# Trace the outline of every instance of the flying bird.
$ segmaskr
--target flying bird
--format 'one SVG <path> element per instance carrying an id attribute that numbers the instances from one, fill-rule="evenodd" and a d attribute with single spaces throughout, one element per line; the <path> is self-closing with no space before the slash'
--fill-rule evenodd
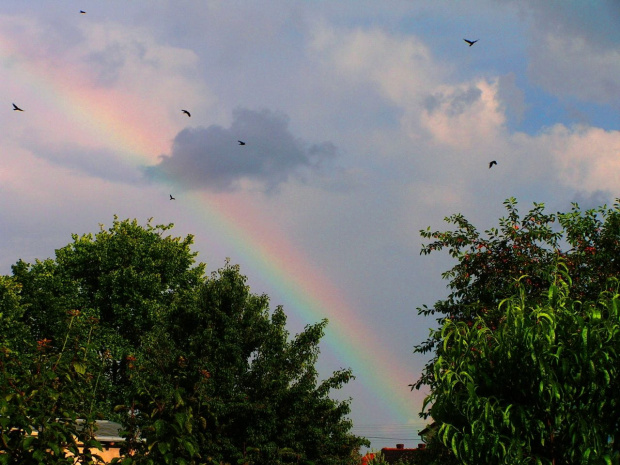
<path id="1" fill-rule="evenodd" d="M 13 110 L 16 111 L 24 111 L 24 110 L 20 108 L 13 103 L 12 106 L 13 104 Z"/>
<path id="2" fill-rule="evenodd" d="M 497 162 L 494 160 L 490 162 L 489 165 L 489 169 L 493 167 L 491 166 L 497 165 Z"/>
<path id="3" fill-rule="evenodd" d="M 175 200 L 177 199 L 170 194 L 170 200 Z"/>
<path id="4" fill-rule="evenodd" d="M 83 10 L 80 10 L 80 14 L 85 14 L 87 13 Z"/>
<path id="5" fill-rule="evenodd" d="M 463 39 L 465 42 L 469 44 L 469 47 L 473 46 L 478 40 L 479 39 L 472 41 L 465 39 Z"/>
<path id="6" fill-rule="evenodd" d="M 191 115 L 189 111 L 185 110 L 180 110 L 189 117 L 191 117 Z"/>
<path id="7" fill-rule="evenodd" d="M 240 140 L 238 140 L 239 145 L 246 145 L 246 143 Z"/>

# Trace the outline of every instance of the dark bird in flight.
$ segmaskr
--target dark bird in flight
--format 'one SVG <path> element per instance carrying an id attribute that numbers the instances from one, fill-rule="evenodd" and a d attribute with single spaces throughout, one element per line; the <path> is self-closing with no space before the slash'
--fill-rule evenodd
<path id="1" fill-rule="evenodd" d="M 83 10 L 80 10 L 80 14 L 85 14 L 87 13 Z"/>
<path id="2" fill-rule="evenodd" d="M 494 160 L 490 162 L 489 165 L 489 169 L 493 167 L 491 166 L 497 165 L 497 162 Z"/>
<path id="3" fill-rule="evenodd" d="M 13 110 L 16 111 L 24 111 L 24 110 L 20 108 L 13 103 L 12 106 L 13 104 Z"/>
<path id="4" fill-rule="evenodd" d="M 180 110 L 189 117 L 191 117 L 191 115 L 189 111 L 185 110 Z"/>
<path id="5" fill-rule="evenodd" d="M 466 39 L 463 39 L 465 42 L 469 44 L 469 47 L 473 46 L 478 40 L 471 41 Z"/>
<path id="6" fill-rule="evenodd" d="M 246 143 L 240 140 L 238 140 L 239 145 L 246 145 Z"/>
<path id="7" fill-rule="evenodd" d="M 170 200 L 175 200 L 177 199 L 170 194 Z"/>

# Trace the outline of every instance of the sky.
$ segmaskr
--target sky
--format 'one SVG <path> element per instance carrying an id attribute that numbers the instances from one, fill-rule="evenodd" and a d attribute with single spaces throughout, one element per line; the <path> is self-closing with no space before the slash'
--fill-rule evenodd
<path id="1" fill-rule="evenodd" d="M 504 212 L 502 201 L 515 196 L 522 211 L 541 201 L 549 212 L 566 211 L 574 201 L 587 208 L 615 202 L 620 184 L 620 6 L 616 0 L 590 2 L 550 0 L 395 1 L 203 0 L 3 0 L 0 5 L 0 200 L 0 271 L 9 275 L 16 260 L 46 259 L 71 241 L 71 233 L 84 234 L 112 224 L 114 216 L 175 225 L 174 236 L 194 235 L 194 249 L 211 272 L 223 266 L 227 257 L 242 268 L 254 293 L 270 295 L 272 306 L 283 305 L 292 335 L 325 318 L 329 320 L 318 366 L 322 379 L 341 368 L 351 368 L 356 378 L 334 397 L 351 400 L 354 432 L 371 438 L 373 449 L 401 443 L 414 448 L 425 422 L 418 416 L 425 393 L 411 390 L 429 356 L 413 353 L 413 347 L 426 339 L 436 320 L 419 316 L 415 308 L 433 303 L 448 293 L 440 274 L 455 264 L 444 254 L 421 255 L 420 229 L 446 229 L 445 216 L 461 212 L 481 230 L 495 225 Z M 462 39 L 479 40 L 469 47 Z M 25 111 L 13 111 L 13 102 Z"/>

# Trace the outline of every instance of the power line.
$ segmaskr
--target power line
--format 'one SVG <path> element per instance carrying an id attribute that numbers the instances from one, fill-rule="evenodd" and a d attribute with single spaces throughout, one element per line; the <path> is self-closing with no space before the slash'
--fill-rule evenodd
<path id="1" fill-rule="evenodd" d="M 384 425 L 378 425 L 376 426 L 353 426 L 351 431 L 364 432 L 362 431 L 377 432 L 395 432 L 397 431 L 418 432 L 425 428 L 423 427 L 416 427 L 409 425 L 396 426 Z"/>
<path id="2" fill-rule="evenodd" d="M 393 447 L 397 442 L 419 443 L 423 441 L 419 433 L 427 426 L 425 421 L 418 424 L 407 423 L 377 424 L 355 424 L 351 429 L 352 433 L 370 440 L 375 448 L 388 447 Z M 381 433 L 384 436 L 376 436 Z"/>

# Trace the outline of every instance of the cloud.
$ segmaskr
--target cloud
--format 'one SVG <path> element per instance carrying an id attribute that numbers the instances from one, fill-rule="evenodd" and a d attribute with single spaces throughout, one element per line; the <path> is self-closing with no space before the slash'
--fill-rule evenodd
<path id="1" fill-rule="evenodd" d="M 501 108 L 497 95 L 497 83 L 490 83 L 483 80 L 474 84 L 468 83 L 455 86 L 443 86 L 425 98 L 425 110 L 422 115 L 422 122 L 435 141 L 444 144 L 461 149 L 478 145 L 482 142 L 487 145 L 498 137 L 505 122 L 505 115 Z"/>
<path id="2" fill-rule="evenodd" d="M 463 114 L 467 109 L 469 107 L 480 99 L 482 95 L 482 91 L 478 88 L 473 86 L 466 88 L 456 88 L 449 97 L 440 92 L 427 97 L 426 102 L 426 109 L 431 115 L 437 108 L 442 108 L 447 116 L 454 117 Z"/>
<path id="3" fill-rule="evenodd" d="M 32 150 L 33 155 L 38 158 L 44 159 L 53 164 L 71 170 L 72 172 L 84 174 L 89 177 L 93 177 L 117 183 L 122 183 L 136 185 L 143 181 L 139 171 L 134 164 L 128 162 L 111 149 L 96 149 L 81 147 L 69 146 L 54 148 L 45 147 L 42 144 Z"/>
<path id="4" fill-rule="evenodd" d="M 117 24 L 103 23 L 84 28 L 85 41 L 73 51 L 78 54 L 80 60 L 99 85 L 121 87 L 129 86 L 134 87 L 138 81 L 144 87 L 145 82 L 149 83 L 148 88 L 152 89 L 154 85 L 169 93 L 175 84 L 181 86 L 192 86 L 191 91 L 202 90 L 192 80 L 196 75 L 199 64 L 199 60 L 195 51 L 184 48 L 172 46 L 155 37 L 150 31 L 139 28 L 128 29 Z"/>
<path id="5" fill-rule="evenodd" d="M 620 19 L 620 6 L 616 0 L 600 0 L 585 7 L 581 0 L 570 0 L 543 2 L 536 0 L 519 0 L 515 2 L 523 13 L 532 17 L 535 29 L 546 32 L 551 31 L 567 37 L 581 37 L 600 48 L 610 47 L 615 48 L 620 44 L 620 31 L 617 26 Z"/>
<path id="6" fill-rule="evenodd" d="M 521 0 L 517 3 L 513 1 L 530 27 L 528 37 L 528 75 L 532 82 L 551 94 L 561 98 L 574 98 L 606 105 L 620 106 L 620 86 L 617 82 L 617 76 L 620 71 L 620 29 L 616 26 L 620 20 L 620 4 L 615 0 L 600 0 L 584 8 L 583 4 L 577 0 L 541 2 L 536 0 Z"/>
<path id="7" fill-rule="evenodd" d="M 566 34 L 548 33 L 541 35 L 537 40 L 537 46 L 531 51 L 532 57 L 528 71 L 534 81 L 545 89 L 557 95 L 575 97 L 584 101 L 590 101 L 602 104 L 609 104 L 620 105 L 620 86 L 617 77 L 620 73 L 620 44 L 613 48 L 602 48 L 590 42 L 583 37 Z"/>
<path id="8" fill-rule="evenodd" d="M 617 196 L 620 183 L 620 131 L 608 131 L 598 128 L 586 126 L 579 126 L 573 129 L 569 129 L 562 125 L 556 125 L 540 138 L 542 144 L 546 145 L 552 154 L 555 161 L 558 178 L 566 185 L 583 192 L 591 193 L 605 190 Z"/>
<path id="9" fill-rule="evenodd" d="M 309 144 L 294 136 L 288 128 L 289 119 L 285 115 L 267 110 L 257 111 L 246 109 L 238 109 L 233 112 L 233 121 L 228 129 L 216 124 L 208 127 L 187 128 L 178 133 L 173 142 L 172 153 L 168 156 L 162 156 L 160 163 L 146 168 L 145 173 L 150 179 L 174 181 L 190 189 L 206 189 L 218 191 L 228 191 L 250 186 L 258 187 L 266 191 L 273 190 L 293 176 L 297 176 L 309 171 L 316 173 L 326 161 L 333 159 L 337 153 L 337 147 L 331 142 Z M 238 145 L 238 140 L 245 141 L 246 145 Z"/>
<path id="10" fill-rule="evenodd" d="M 577 203 L 582 210 L 594 209 L 604 205 L 610 206 L 612 203 L 613 197 L 609 191 L 599 190 L 591 192 L 586 192 L 580 191 L 575 194 L 571 202 Z M 570 207 L 568 207 L 563 211 L 568 211 Z"/>
<path id="11" fill-rule="evenodd" d="M 357 150 L 369 156 L 358 158 L 357 163 L 367 162 L 374 175 L 390 172 L 390 181 L 403 184 L 401 190 L 414 193 L 402 202 L 413 211 L 422 210 L 426 198 L 432 204 L 488 206 L 490 197 L 503 199 L 513 195 L 542 202 L 555 197 L 572 198 L 577 191 L 587 195 L 598 190 L 616 192 L 620 178 L 618 133 L 589 126 L 573 127 L 558 125 L 546 130 L 540 127 L 531 135 L 514 129 L 509 121 L 524 118 L 529 104 L 520 85 L 525 81 L 512 73 L 464 79 L 457 69 L 453 69 L 434 56 L 421 39 L 387 32 L 374 28 L 347 30 L 322 26 L 316 28 L 311 48 L 319 67 L 347 89 L 355 89 L 360 99 L 365 101 L 370 89 L 381 95 L 395 110 L 400 127 L 393 131 L 368 131 L 356 140 Z M 537 78 L 547 77 L 557 96 L 578 95 L 597 102 L 615 91 L 608 76 L 620 73 L 615 64 L 604 67 L 602 62 L 617 63 L 616 50 L 612 44 L 599 50 L 582 37 L 564 37 L 567 43 L 562 45 L 558 35 L 547 34 L 541 29 L 533 32 L 548 37 L 540 44 L 541 50 L 530 52 L 541 54 Z M 496 169 L 488 170 L 487 163 L 495 158 L 499 163 Z M 575 62 L 589 63 L 575 72 Z M 550 44 L 555 46 L 553 56 L 548 56 Z"/>
<path id="12" fill-rule="evenodd" d="M 522 89 L 519 88 L 516 83 L 516 77 L 514 73 L 510 73 L 498 77 L 498 97 L 507 116 L 511 116 L 517 123 L 521 122 L 527 109 L 527 105 L 525 102 L 525 95 Z"/>
<path id="13" fill-rule="evenodd" d="M 395 36 L 379 29 L 364 30 L 360 29 L 342 31 L 320 25 L 315 28 L 311 49 L 319 61 L 327 64 L 333 75 L 350 80 L 350 84 L 368 81 L 375 83 L 383 94 L 392 100 L 404 104 L 412 102 L 421 94 L 434 88 L 437 82 L 445 79 L 447 67 L 436 61 L 429 48 L 418 37 L 406 36 Z"/>

